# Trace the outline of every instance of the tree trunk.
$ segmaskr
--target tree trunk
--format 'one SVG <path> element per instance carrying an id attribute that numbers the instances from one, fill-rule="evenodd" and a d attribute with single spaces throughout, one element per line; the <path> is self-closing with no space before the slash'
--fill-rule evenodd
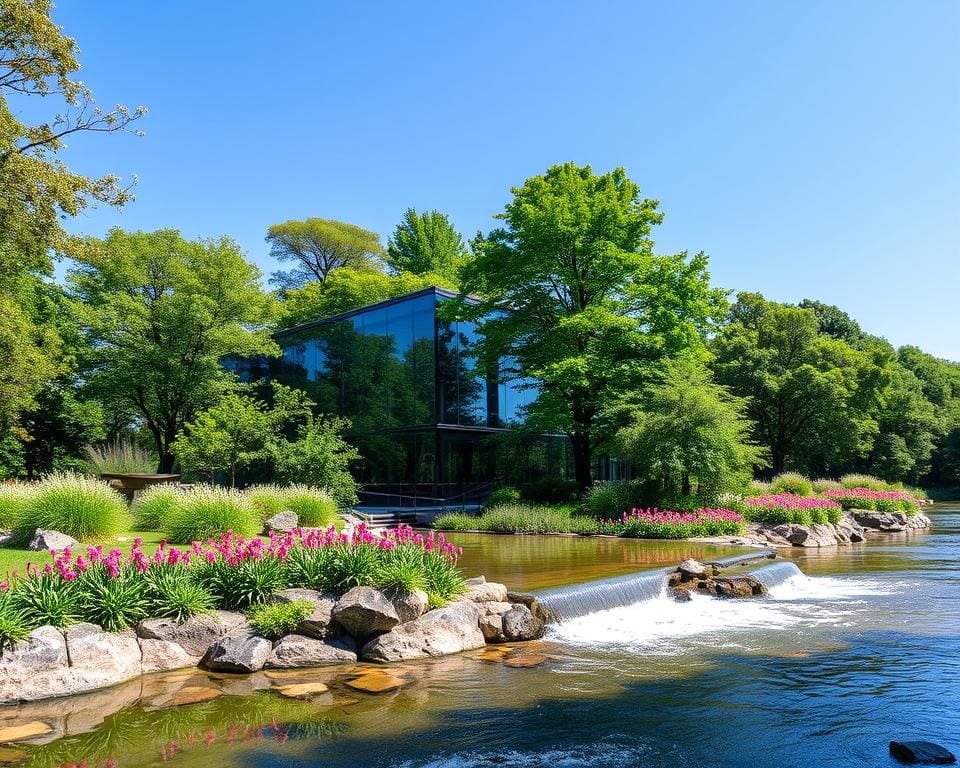
<path id="1" fill-rule="evenodd" d="M 591 468 L 592 450 L 589 433 L 576 432 L 570 436 L 573 448 L 575 475 L 576 482 L 581 490 L 587 490 L 592 484 Z"/>
<path id="2" fill-rule="evenodd" d="M 685 496 L 689 496 L 691 492 L 691 485 L 690 478 L 688 474 L 684 474 L 682 478 L 681 493 Z"/>

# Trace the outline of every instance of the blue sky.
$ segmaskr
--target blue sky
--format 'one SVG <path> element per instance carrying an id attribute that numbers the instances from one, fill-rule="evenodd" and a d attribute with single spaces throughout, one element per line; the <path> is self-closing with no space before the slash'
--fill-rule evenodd
<path id="1" fill-rule="evenodd" d="M 69 224 L 73 231 L 101 235 L 114 224 L 131 229 L 179 228 L 188 237 L 230 234 L 267 273 L 273 269 L 263 237 L 272 222 L 314 216 L 344 219 L 388 236 L 407 206 L 444 210 L 466 235 L 490 228 L 514 184 L 568 159 L 603 171 L 620 165 L 668 215 L 656 238 L 659 252 L 707 251 L 715 284 L 791 302 L 809 297 L 840 305 L 872 332 L 960 361 L 956 304 L 960 291 L 960 4 L 952 0 L 881 0 L 681 2 L 283 3 L 110 2 L 61 0 L 54 16 L 81 45 L 84 79 L 102 104 L 143 104 L 151 110 L 141 125 L 147 136 L 90 136 L 74 139 L 65 158 L 77 171 L 140 175 L 136 201 L 122 211 L 97 210 Z"/>

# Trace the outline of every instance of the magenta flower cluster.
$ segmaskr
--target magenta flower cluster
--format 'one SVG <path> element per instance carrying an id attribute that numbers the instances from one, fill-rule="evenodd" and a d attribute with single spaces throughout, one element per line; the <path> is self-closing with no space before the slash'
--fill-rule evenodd
<path id="1" fill-rule="evenodd" d="M 675 512 L 654 507 L 645 509 L 634 508 L 629 512 L 624 512 L 619 521 L 609 520 L 601 521 L 607 525 L 613 525 L 619 522 L 625 524 L 635 521 L 643 523 L 675 525 L 690 524 L 709 522 L 728 522 L 739 523 L 743 522 L 743 517 L 739 514 L 728 509 L 718 508 L 705 508 L 692 512 Z"/>
<path id="2" fill-rule="evenodd" d="M 831 498 L 852 498 L 867 499 L 875 501 L 902 501 L 919 504 L 918 499 L 910 493 L 906 491 L 883 491 L 873 490 L 866 488 L 861 487 L 850 489 L 828 489 L 824 490 L 822 495 Z"/>
<path id="3" fill-rule="evenodd" d="M 745 502 L 748 506 L 763 509 L 780 508 L 790 510 L 831 509 L 840 509 L 840 504 L 830 499 L 804 496 L 787 493 L 770 494 L 747 498 Z"/>

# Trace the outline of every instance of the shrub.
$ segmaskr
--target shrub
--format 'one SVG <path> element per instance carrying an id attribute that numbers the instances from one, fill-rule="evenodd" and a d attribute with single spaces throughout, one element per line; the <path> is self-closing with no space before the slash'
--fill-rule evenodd
<path id="1" fill-rule="evenodd" d="M 341 522 L 336 501 L 324 489 L 311 487 L 303 485 L 294 485 L 285 489 L 285 508 L 297 513 L 299 527 L 326 528 L 332 525 L 340 526 Z"/>
<path id="2" fill-rule="evenodd" d="M 28 501 L 14 529 L 18 541 L 27 542 L 38 528 L 58 530 L 79 540 L 104 539 L 112 537 L 129 525 L 129 512 L 124 498 L 116 491 L 100 480 L 68 473 L 54 473 L 38 483 L 28 497 Z"/>
<path id="3" fill-rule="evenodd" d="M 18 581 L 11 588 L 9 600 L 12 609 L 16 611 L 31 628 L 47 625 L 62 628 L 81 621 L 78 590 L 69 582 L 52 573 L 40 573 Z"/>
<path id="4" fill-rule="evenodd" d="M 417 590 L 426 590 L 428 586 L 421 549 L 410 547 L 399 547 L 388 552 L 382 559 L 375 577 L 378 586 L 388 589 L 394 589 L 409 592 Z"/>
<path id="5" fill-rule="evenodd" d="M 251 607 L 247 613 L 252 629 L 257 633 L 267 638 L 275 640 L 291 632 L 314 611 L 314 604 L 308 601 L 296 601 L 287 603 L 259 604 Z"/>
<path id="6" fill-rule="evenodd" d="M 117 439 L 117 440 L 96 446 L 87 445 L 84 451 L 87 462 L 98 474 L 107 473 L 117 474 L 126 473 L 153 473 L 156 469 L 157 463 L 150 451 L 131 441 Z"/>
<path id="7" fill-rule="evenodd" d="M 780 494 L 784 493 L 791 494 L 798 496 L 811 496 L 813 493 L 813 485 L 811 481 L 801 474 L 794 472 L 785 472 L 775 477 L 772 481 L 769 488 L 769 493 L 774 494 Z"/>
<path id="8" fill-rule="evenodd" d="M 582 505 L 585 513 L 597 519 L 609 519 L 618 517 L 623 513 L 641 505 L 643 493 L 641 484 L 633 481 L 598 483 L 591 487 L 583 499 Z"/>
<path id="9" fill-rule="evenodd" d="M 178 495 L 175 504 L 163 529 L 171 542 L 183 544 L 219 536 L 230 531 L 246 538 L 260 532 L 261 523 L 255 507 L 250 497 L 238 491 L 202 486 Z"/>
<path id="10" fill-rule="evenodd" d="M 198 567 L 196 577 L 197 581 L 206 591 L 212 595 L 220 607 L 230 610 L 242 610 L 254 604 L 264 602 L 272 594 L 287 587 L 288 583 L 283 561 L 276 557 L 248 557 L 238 562 L 221 558 Z"/>
<path id="11" fill-rule="evenodd" d="M 920 501 L 909 492 L 900 490 L 873 490 L 865 487 L 855 488 L 829 489 L 824 491 L 823 495 L 835 501 L 844 509 L 853 509 L 874 510 L 884 512 L 895 512 L 902 511 L 911 516 L 919 511 Z"/>
<path id="12" fill-rule="evenodd" d="M 842 488 L 841 482 L 823 478 L 819 479 L 811 480 L 814 493 L 821 494 L 826 490 L 832 490 Z"/>
<path id="13" fill-rule="evenodd" d="M 843 488 L 850 489 L 854 489 L 863 488 L 876 491 L 893 490 L 898 490 L 896 486 L 872 475 L 857 473 L 850 473 L 841 477 L 840 484 Z"/>
<path id="14" fill-rule="evenodd" d="M 486 508 L 510 503 L 518 503 L 521 499 L 520 490 L 515 487 L 509 486 L 504 486 L 496 489 L 489 496 L 485 504 Z"/>
<path id="15" fill-rule="evenodd" d="M 33 486 L 16 483 L 1 483 L 0 488 L 0 530 L 6 531 L 15 529 L 22 518 L 29 504 Z"/>
<path id="16" fill-rule="evenodd" d="M 527 533 L 531 534 L 550 533 L 570 533 L 587 534 L 596 533 L 598 526 L 594 519 L 584 516 L 573 516 L 574 506 L 543 506 L 516 504 L 510 504 L 488 509 L 479 518 L 471 518 L 472 526 L 479 530 L 507 533 Z"/>
<path id="17" fill-rule="evenodd" d="M 812 497 L 804 497 L 787 493 L 781 493 L 748 498 L 744 500 L 743 514 L 747 520 L 775 525 L 790 523 L 805 525 L 840 522 L 841 514 L 841 506 L 834 500 Z"/>
<path id="18" fill-rule="evenodd" d="M 433 522 L 433 527 L 440 530 L 463 531 L 476 530 L 480 530 L 479 518 L 469 515 L 461 513 L 445 513 L 436 517 Z"/>
<path id="19" fill-rule="evenodd" d="M 770 484 L 754 480 L 748 484 L 745 492 L 745 496 L 758 496 L 765 495 L 770 493 Z"/>
<path id="20" fill-rule="evenodd" d="M 150 607 L 148 612 L 150 616 L 172 618 L 178 622 L 183 622 L 196 615 L 207 613 L 216 608 L 216 600 L 212 594 L 193 578 L 191 572 L 185 567 L 178 565 L 164 565 L 147 569 L 144 575 Z"/>
<path id="21" fill-rule="evenodd" d="M 78 588 L 80 613 L 83 620 L 100 625 L 105 630 L 114 632 L 126 629 L 147 617 L 150 604 L 146 582 L 133 571 L 128 569 L 122 570 L 114 577 L 106 567 L 93 567 L 87 571 Z"/>
<path id="22" fill-rule="evenodd" d="M 147 488 L 137 496 L 132 507 L 135 526 L 137 530 L 146 531 L 157 531 L 165 529 L 176 505 L 180 491 L 173 484 L 155 484 Z"/>
<path id="23" fill-rule="evenodd" d="M 342 433 L 351 426 L 349 420 L 338 418 L 312 420 L 301 428 L 298 440 L 284 443 L 276 450 L 276 467 L 280 479 L 286 482 L 301 482 L 316 487 L 325 488 L 340 506 L 348 506 L 357 502 L 357 485 L 349 470 L 350 463 L 360 459 L 359 452 L 343 438 Z"/>
<path id="24" fill-rule="evenodd" d="M 265 520 L 274 515 L 287 509 L 285 488 L 275 485 L 257 485 L 246 489 L 245 493 L 249 496 L 257 510 L 257 514 L 261 520 Z"/>
<path id="25" fill-rule="evenodd" d="M 576 501 L 580 495 L 580 488 L 575 481 L 562 479 L 549 478 L 524 484 L 520 488 L 520 495 L 523 500 L 545 504 L 552 504 Z"/>

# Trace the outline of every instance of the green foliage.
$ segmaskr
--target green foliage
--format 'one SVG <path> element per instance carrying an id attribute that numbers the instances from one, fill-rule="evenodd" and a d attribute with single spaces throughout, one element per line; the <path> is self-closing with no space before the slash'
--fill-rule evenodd
<path id="1" fill-rule="evenodd" d="M 808 526 L 816 524 L 837 523 L 841 520 L 841 510 L 834 508 L 793 509 L 782 506 L 760 507 L 747 506 L 737 510 L 744 515 L 745 519 L 756 522 L 761 522 L 771 525 L 777 525 L 790 523 Z"/>
<path id="2" fill-rule="evenodd" d="M 311 420 L 301 428 L 295 441 L 282 443 L 277 446 L 276 457 L 277 476 L 284 482 L 304 484 L 325 489 L 340 506 L 347 506 L 356 502 L 357 485 L 349 470 L 350 463 L 360 458 L 359 452 L 343 438 L 343 432 L 351 423 L 342 417 Z"/>
<path id="3" fill-rule="evenodd" d="M 196 615 L 207 613 L 216 608 L 216 600 L 212 594 L 193 578 L 192 574 L 186 567 L 174 565 L 152 566 L 144 574 L 149 605 L 148 614 L 153 617 L 169 617 L 181 623 Z"/>
<path id="4" fill-rule="evenodd" d="M 300 623 L 310 616 L 314 609 L 313 603 L 306 601 L 292 601 L 294 602 L 259 604 L 252 606 L 247 613 L 252 629 L 259 635 L 275 640 L 295 630 Z"/>
<path id="5" fill-rule="evenodd" d="M 840 481 L 840 486 L 847 489 L 864 488 L 877 491 L 896 490 L 902 490 L 902 484 L 893 484 L 874 476 L 861 473 L 849 473 L 841 477 Z"/>
<path id="6" fill-rule="evenodd" d="M 428 586 L 427 575 L 424 570 L 424 559 L 422 550 L 415 547 L 399 547 L 388 555 L 382 558 L 376 577 L 377 585 L 386 589 L 410 592 L 418 590 L 427 590 Z"/>
<path id="7" fill-rule="evenodd" d="M 260 559 L 246 559 L 235 566 L 220 558 L 214 563 L 204 563 L 195 567 L 194 579 L 216 600 L 219 607 L 229 610 L 243 610 L 252 605 L 264 602 L 274 593 L 288 587 L 287 572 L 283 564 L 278 558 L 266 557 Z"/>
<path id="8" fill-rule="evenodd" d="M 5 648 L 26 638 L 32 629 L 23 612 L 14 606 L 7 593 L 0 592 L 0 657 Z"/>
<path id="9" fill-rule="evenodd" d="M 507 504 L 489 508 L 478 517 L 451 514 L 438 516 L 434 522 L 434 528 L 449 530 L 480 530 L 501 533 L 566 533 L 589 534 L 596 533 L 598 529 L 596 520 L 588 517 L 574 515 L 575 508 L 571 506 L 544 506 L 517 504 Z"/>
<path id="10" fill-rule="evenodd" d="M 81 617 L 85 621 L 97 624 L 107 631 L 116 632 L 129 628 L 141 620 L 148 617 L 151 604 L 146 581 L 135 571 L 128 569 L 122 569 L 117 577 L 112 577 L 104 567 L 90 568 L 77 583 L 78 604 Z"/>
<path id="11" fill-rule="evenodd" d="M 839 481 L 829 479 L 819 478 L 810 481 L 813 492 L 819 494 L 826 490 L 831 490 L 841 488 L 843 487 Z M 766 493 L 770 491 L 765 490 L 760 493 Z"/>
<path id="12" fill-rule="evenodd" d="M 641 479 L 657 482 L 665 496 L 690 495 L 693 488 L 704 502 L 712 502 L 720 493 L 742 489 L 751 480 L 753 468 L 764 464 L 764 451 L 750 442 L 751 423 L 744 417 L 748 401 L 731 395 L 725 387 L 715 384 L 709 371 L 699 360 L 690 356 L 664 362 L 655 381 L 644 389 L 642 406 L 632 411 L 629 425 L 619 431 L 617 437 L 625 455 L 632 458 Z"/>
<path id="13" fill-rule="evenodd" d="M 212 481 L 217 469 L 226 469 L 229 475 L 231 488 L 235 486 L 237 471 L 246 467 L 255 460 L 266 455 L 273 421 L 260 401 L 237 393 L 228 393 L 215 405 L 197 414 L 191 422 L 186 422 L 171 449 L 185 471 L 198 471 L 207 474 Z"/>
<path id="14" fill-rule="evenodd" d="M 268 330 L 274 314 L 274 301 L 261 290 L 259 269 L 245 260 L 237 244 L 227 238 L 188 242 L 175 230 L 130 233 L 114 228 L 105 241 L 87 239 L 70 250 L 76 266 L 67 274 L 72 310 L 83 329 L 89 352 L 84 359 L 87 385 L 109 409 L 138 415 L 154 439 L 161 472 L 170 472 L 173 462 L 171 446 L 184 424 L 197 412 L 216 403 L 233 378 L 219 363 L 225 357 L 276 353 Z"/>
<path id="15" fill-rule="evenodd" d="M 245 490 L 245 494 L 250 498 L 257 510 L 258 518 L 265 520 L 288 508 L 286 504 L 286 489 L 280 486 L 263 484 L 250 487 Z"/>
<path id="16" fill-rule="evenodd" d="M 231 531 L 248 538 L 260 532 L 261 523 L 258 512 L 249 496 L 234 490 L 200 486 L 178 495 L 163 528 L 170 542 L 187 545 L 193 541 L 203 541 Z"/>
<path id="17" fill-rule="evenodd" d="M 435 529 L 449 531 L 465 531 L 480 530 L 479 517 L 463 513 L 444 513 L 435 517 L 432 524 Z"/>
<path id="18" fill-rule="evenodd" d="M 48 625 L 60 628 L 82 621 L 82 605 L 80 593 L 71 582 L 64 581 L 57 575 L 41 575 L 35 578 L 25 578 L 18 581 L 7 598 L 11 609 L 17 612 L 30 628 Z"/>
<path id="19" fill-rule="evenodd" d="M 580 495 L 580 488 L 576 481 L 557 478 L 547 478 L 524 484 L 519 489 L 521 498 L 526 501 L 541 504 L 561 504 L 576 501 Z"/>
<path id="20" fill-rule="evenodd" d="M 517 503 L 521 501 L 521 494 L 519 489 L 511 486 L 504 486 L 495 489 L 489 496 L 485 504 L 486 507 L 498 506 L 502 504 Z"/>
<path id="21" fill-rule="evenodd" d="M 152 473 L 156 468 L 157 463 L 149 451 L 131 440 L 119 439 L 98 445 L 86 445 L 84 452 L 87 461 L 98 474 L 109 473 L 113 474 L 128 473 Z"/>
<path id="22" fill-rule="evenodd" d="M 285 508 L 297 513 L 299 527 L 310 527 L 325 528 L 331 525 L 340 525 L 342 521 L 339 516 L 337 504 L 331 496 L 323 488 L 315 488 L 303 485 L 292 485 L 285 489 Z"/>
<path id="23" fill-rule="evenodd" d="M 644 505 L 644 484 L 634 481 L 595 483 L 584 497 L 582 504 L 584 513 L 597 520 L 617 518 L 624 513 Z"/>
<path id="24" fill-rule="evenodd" d="M 780 493 L 788 493 L 800 496 L 809 496 L 813 494 L 814 490 L 813 483 L 806 477 L 800 473 L 790 472 L 782 473 L 773 478 L 769 486 L 769 493 L 777 494 Z"/>
<path id="25" fill-rule="evenodd" d="M 67 473 L 54 473 L 37 484 L 27 495 L 27 503 L 16 523 L 14 530 L 18 541 L 25 542 L 30 540 L 38 528 L 58 530 L 80 541 L 102 540 L 114 536 L 120 531 L 129 527 L 130 517 L 126 502 L 119 493 L 98 479 Z"/>
<path id="26" fill-rule="evenodd" d="M 643 380 L 644 373 L 661 360 L 702 345 L 702 335 L 712 329 L 726 307 L 723 292 L 710 288 L 704 255 L 654 256 L 651 229 L 663 219 L 656 201 L 641 198 L 639 190 L 622 169 L 596 176 L 590 166 L 557 165 L 513 190 L 514 197 L 499 217 L 505 224 L 474 243 L 475 256 L 462 270 L 462 290 L 484 298 L 476 307 L 462 301 L 457 312 L 480 323 L 479 356 L 482 364 L 492 368 L 498 358 L 516 362 L 506 377 L 529 378 L 537 383 L 538 399 L 531 412 L 554 429 L 565 431 L 572 441 L 576 479 L 581 490 L 591 485 L 590 470 L 600 419 L 608 402 L 618 399 L 625 384 Z"/>
<path id="27" fill-rule="evenodd" d="M 140 531 L 159 531 L 165 528 L 173 512 L 181 493 L 174 484 L 153 484 L 138 494 L 132 506 L 135 528 Z"/>
<path id="28" fill-rule="evenodd" d="M 15 483 L 0 483 L 0 530 L 6 531 L 15 529 L 27 510 L 34 490 L 34 486 Z"/>
<path id="29" fill-rule="evenodd" d="M 409 272 L 418 275 L 434 274 L 442 276 L 451 281 L 456 281 L 459 269 L 469 255 L 461 235 L 456 231 L 446 215 L 434 210 L 419 215 L 414 208 L 408 208 L 389 241 L 387 248 L 387 262 L 395 273 Z"/>
<path id="30" fill-rule="evenodd" d="M 300 288 L 312 281 L 324 282 L 335 270 L 346 267 L 357 269 L 373 269 L 383 254 L 378 234 L 345 222 L 319 218 L 310 218 L 302 221 L 292 220 L 269 227 L 266 239 L 271 246 L 270 255 L 279 261 L 292 263 L 294 267 L 290 271 L 274 273 L 270 281 L 285 289 Z"/>

